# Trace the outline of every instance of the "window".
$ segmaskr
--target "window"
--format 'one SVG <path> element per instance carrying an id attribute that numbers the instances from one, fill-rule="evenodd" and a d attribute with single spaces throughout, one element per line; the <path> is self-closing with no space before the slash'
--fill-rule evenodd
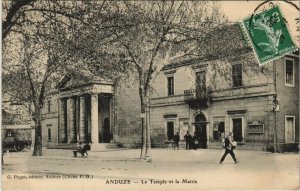
<path id="1" fill-rule="evenodd" d="M 294 86 L 294 60 L 292 59 L 285 58 L 285 85 L 288 86 Z"/>
<path id="2" fill-rule="evenodd" d="M 168 91 L 168 95 L 174 95 L 174 77 L 168 77 L 167 80 L 167 84 L 168 82 L 167 87 Z"/>
<path id="3" fill-rule="evenodd" d="M 51 128 L 48 128 L 48 141 L 51 141 Z"/>
<path id="4" fill-rule="evenodd" d="M 242 118 L 236 118 L 232 119 L 233 124 L 232 128 L 233 126 L 232 130 L 233 134 L 233 140 L 239 142 L 241 142 L 243 139 L 243 135 L 242 122 Z"/>
<path id="5" fill-rule="evenodd" d="M 233 83 L 233 87 L 237 87 L 242 86 L 242 65 L 240 64 L 234 64 L 236 65 L 232 65 L 232 75 Z"/>
<path id="6" fill-rule="evenodd" d="M 51 100 L 48 100 L 48 113 L 52 112 L 51 111 Z"/>
<path id="7" fill-rule="evenodd" d="M 167 136 L 168 140 L 169 140 L 173 139 L 174 135 L 174 122 L 167 122 Z"/>
<path id="8" fill-rule="evenodd" d="M 285 139 L 286 143 L 296 142 L 295 141 L 295 116 L 286 116 L 285 119 Z"/>
<path id="9" fill-rule="evenodd" d="M 217 141 L 221 140 L 222 136 L 224 137 L 225 135 L 224 136 L 225 130 L 225 124 L 224 120 L 225 122 L 224 118 L 214 118 L 213 127 L 213 140 Z"/>
<path id="10" fill-rule="evenodd" d="M 206 92 L 206 72 L 204 71 L 200 71 L 202 72 L 197 72 L 196 75 L 196 86 L 197 92 Z"/>

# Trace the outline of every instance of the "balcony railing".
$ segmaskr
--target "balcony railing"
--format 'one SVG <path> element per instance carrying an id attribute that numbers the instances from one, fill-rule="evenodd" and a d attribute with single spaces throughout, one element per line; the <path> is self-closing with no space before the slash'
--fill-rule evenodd
<path id="1" fill-rule="evenodd" d="M 188 102 L 195 101 L 202 101 L 207 102 L 208 100 L 208 95 L 207 91 L 192 89 L 188 89 L 190 90 L 184 90 L 184 101 Z"/>

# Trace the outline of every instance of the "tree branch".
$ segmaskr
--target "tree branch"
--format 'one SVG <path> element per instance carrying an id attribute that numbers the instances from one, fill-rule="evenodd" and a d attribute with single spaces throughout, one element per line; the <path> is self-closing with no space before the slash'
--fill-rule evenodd
<path id="1" fill-rule="evenodd" d="M 17 15 L 21 8 L 22 8 L 30 4 L 31 3 L 37 1 L 35 0 L 15 0 L 17 1 L 12 1 L 13 4 L 12 5 L 8 11 L 7 15 L 4 21 L 2 21 L 2 39 L 4 40 L 10 31 L 13 26 L 14 18 Z"/>

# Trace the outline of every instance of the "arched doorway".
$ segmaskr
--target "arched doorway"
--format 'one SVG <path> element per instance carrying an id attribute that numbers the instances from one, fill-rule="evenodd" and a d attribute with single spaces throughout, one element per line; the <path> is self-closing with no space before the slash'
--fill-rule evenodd
<path id="1" fill-rule="evenodd" d="M 198 138 L 199 141 L 198 148 L 207 148 L 207 134 L 206 123 L 207 125 L 206 117 L 201 113 L 200 113 L 195 116 L 195 120 L 194 124 L 195 128 L 195 133 Z"/>
<path id="2" fill-rule="evenodd" d="M 103 127 L 103 142 L 105 143 L 109 143 L 111 138 L 110 127 L 110 122 L 109 118 L 105 118 L 104 120 Z"/>

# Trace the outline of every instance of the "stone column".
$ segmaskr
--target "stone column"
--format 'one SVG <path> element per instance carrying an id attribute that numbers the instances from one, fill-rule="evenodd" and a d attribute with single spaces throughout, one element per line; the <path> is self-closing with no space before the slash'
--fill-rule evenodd
<path id="1" fill-rule="evenodd" d="M 61 99 L 59 104 L 60 108 L 60 114 L 59 118 L 60 116 L 59 131 L 59 143 L 64 143 L 66 140 L 66 122 L 65 117 L 66 109 L 65 105 L 66 107 L 66 100 Z"/>
<path id="2" fill-rule="evenodd" d="M 75 142 L 76 140 L 76 131 L 75 127 L 76 129 L 75 122 L 75 100 L 74 98 L 70 98 L 70 100 L 69 98 L 67 102 L 68 116 L 68 122 L 67 120 L 68 127 L 67 125 L 68 129 L 68 143 Z"/>
<path id="3" fill-rule="evenodd" d="M 86 102 L 85 106 L 86 104 L 86 118 L 85 122 L 86 128 L 86 140 L 90 142 L 91 142 L 91 96 L 87 97 L 86 97 L 85 103 Z"/>
<path id="4" fill-rule="evenodd" d="M 98 95 L 96 94 L 92 94 L 91 97 L 91 140 L 93 144 L 95 144 L 99 143 L 98 134 L 98 103 Z"/>
<path id="5" fill-rule="evenodd" d="M 66 122 L 67 120 L 66 127 L 67 125 L 66 132 L 66 142 L 69 143 L 70 143 L 70 114 L 71 108 L 70 110 L 71 102 L 71 98 L 68 98 L 66 101 L 66 112 L 67 110 L 66 115 L 66 120 L 67 118 Z"/>
<path id="6" fill-rule="evenodd" d="M 86 115 L 87 117 L 86 112 L 86 106 L 85 97 L 83 96 L 80 97 L 79 118 L 79 139 L 84 142 L 86 142 L 86 133 L 85 135 L 86 129 L 87 127 L 85 125 Z"/>
<path id="7" fill-rule="evenodd" d="M 114 131 L 113 127 L 114 128 L 115 121 L 114 123 L 114 99 L 113 95 L 110 99 L 110 110 L 109 108 L 110 115 L 109 113 L 110 117 L 110 132 L 112 136 L 111 135 L 110 139 L 111 137 L 110 142 L 112 142 L 114 141 L 114 137 L 113 137 L 115 129 Z"/>
<path id="8" fill-rule="evenodd" d="M 76 142 L 79 142 L 80 138 L 79 135 L 79 131 L 80 115 L 80 97 L 77 96 L 75 100 L 77 100 L 74 102 L 76 102 L 75 106 L 76 106 L 75 112 L 75 116 L 76 126 L 75 124 L 76 132 Z"/>

